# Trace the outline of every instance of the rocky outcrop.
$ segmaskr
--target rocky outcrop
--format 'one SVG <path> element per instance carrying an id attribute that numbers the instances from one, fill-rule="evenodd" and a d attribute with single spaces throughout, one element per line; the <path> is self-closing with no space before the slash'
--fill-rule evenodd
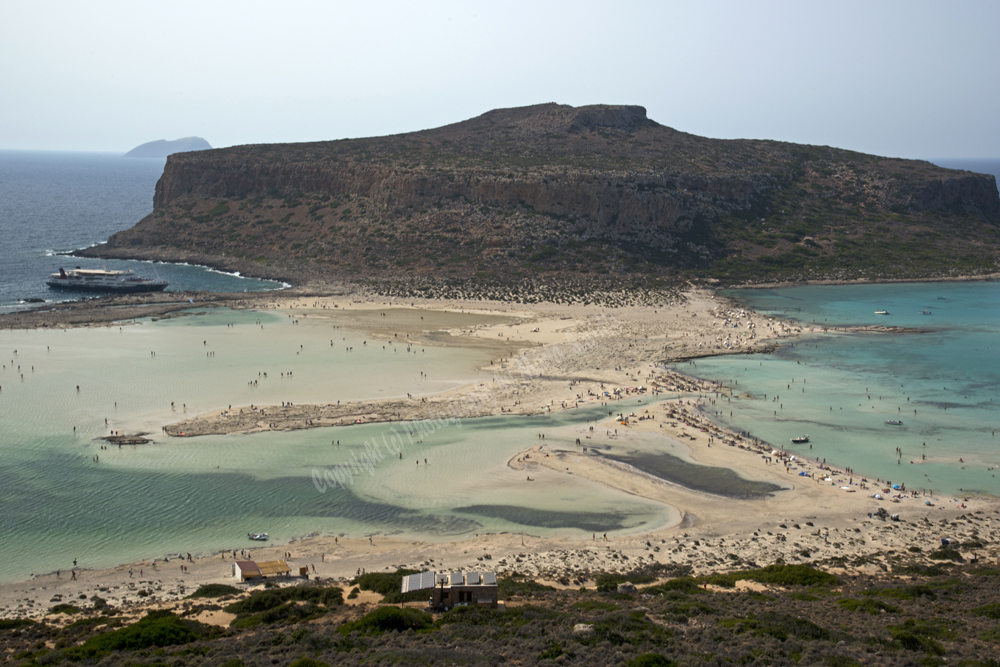
<path id="1" fill-rule="evenodd" d="M 254 261 L 262 273 L 287 274 L 293 268 L 336 277 L 439 275 L 489 280 L 532 272 L 668 276 L 682 271 L 741 279 L 769 279 L 792 272 L 858 270 L 862 263 L 934 272 L 933 252 L 915 264 L 889 249 L 875 257 L 865 251 L 865 236 L 892 234 L 907 241 L 961 253 L 977 267 L 991 269 L 1000 235 L 1000 199 L 993 176 L 943 169 L 925 162 L 882 158 L 835 149 L 762 141 L 723 141 L 696 137 L 654 123 L 640 106 L 569 107 L 551 104 L 495 111 L 451 126 L 397 136 L 303 144 L 250 146 L 170 155 L 155 192 L 153 213 L 131 229 L 113 236 L 94 254 L 195 253 L 225 261 Z M 854 255 L 849 244 L 861 241 Z"/>

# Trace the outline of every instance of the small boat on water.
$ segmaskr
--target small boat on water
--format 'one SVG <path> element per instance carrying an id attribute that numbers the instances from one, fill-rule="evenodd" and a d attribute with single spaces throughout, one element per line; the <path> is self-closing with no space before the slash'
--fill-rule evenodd
<path id="1" fill-rule="evenodd" d="M 804 443 L 808 443 L 810 439 L 808 435 L 802 435 L 804 436 L 795 437 L 791 438 L 791 442 L 798 444 Z"/>
<path id="2" fill-rule="evenodd" d="M 875 312 L 874 310 L 874 314 L 879 315 L 889 315 L 890 313 L 886 310 L 876 310 Z"/>
<path id="3" fill-rule="evenodd" d="M 134 293 L 163 291 L 170 283 L 159 279 L 146 278 L 138 276 L 131 270 L 82 269 L 78 267 L 67 271 L 61 267 L 57 273 L 52 273 L 46 283 L 51 288 L 79 291 L 113 293 Z"/>
<path id="4" fill-rule="evenodd" d="M 931 311 L 927 310 L 923 310 L 919 311 L 919 314 L 924 315 L 931 315 L 932 313 Z"/>
<path id="5" fill-rule="evenodd" d="M 248 539 L 256 541 L 267 541 L 269 538 L 267 533 L 248 533 Z"/>
<path id="6" fill-rule="evenodd" d="M 902 425 L 903 423 L 902 421 L 898 420 L 894 420 L 886 419 L 883 423 L 890 425 Z"/>

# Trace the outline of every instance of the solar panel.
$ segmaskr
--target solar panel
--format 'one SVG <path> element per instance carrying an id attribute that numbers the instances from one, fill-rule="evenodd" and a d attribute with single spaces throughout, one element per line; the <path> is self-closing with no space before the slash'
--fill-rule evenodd
<path id="1" fill-rule="evenodd" d="M 450 585 L 455 586 L 459 586 L 463 585 L 463 574 L 460 572 L 453 572 L 450 576 Z"/>
<path id="2" fill-rule="evenodd" d="M 435 581 L 436 574 L 433 572 L 425 572 L 411 575 L 409 575 L 403 578 L 402 583 L 402 593 L 406 593 L 419 590 L 434 588 L 436 584 Z"/>
<path id="3" fill-rule="evenodd" d="M 492 572 L 483 573 L 483 585 L 492 586 L 497 585 L 497 580 L 496 573 Z"/>
<path id="4" fill-rule="evenodd" d="M 476 572 L 471 572 L 466 574 L 466 585 L 480 585 L 480 573 Z"/>

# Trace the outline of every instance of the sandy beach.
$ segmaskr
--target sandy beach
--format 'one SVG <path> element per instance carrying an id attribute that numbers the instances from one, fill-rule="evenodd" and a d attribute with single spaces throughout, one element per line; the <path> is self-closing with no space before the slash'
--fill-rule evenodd
<path id="1" fill-rule="evenodd" d="M 534 415 L 600 405 L 610 414 L 578 430 L 578 445 L 539 442 L 506 462 L 524 484 L 547 485 L 571 475 L 671 508 L 674 519 L 655 531 L 621 536 L 541 536 L 525 533 L 482 534 L 451 541 L 418 541 L 400 536 L 308 534 L 286 544 L 267 543 L 237 556 L 265 560 L 287 556 L 294 572 L 307 566 L 311 578 L 345 582 L 361 570 L 382 571 L 400 568 L 447 570 L 474 569 L 518 572 L 564 588 L 589 584 L 599 572 L 627 572 L 643 562 L 682 563 L 701 573 L 775 562 L 824 562 L 836 568 L 882 571 L 911 546 L 930 553 L 944 536 L 972 546 L 962 549 L 970 557 L 995 559 L 1000 500 L 917 496 L 866 478 L 864 470 L 847 470 L 788 455 L 752 438 L 720 428 L 709 419 L 713 403 L 731 397 L 733 388 L 695 380 L 663 365 L 716 354 L 761 352 L 812 329 L 749 312 L 707 290 L 691 290 L 681 299 L 655 306 L 614 308 L 572 305 L 392 300 L 357 294 L 273 294 L 211 301 L 213 306 L 275 311 L 304 322 L 334 322 L 371 336 L 372 344 L 388 341 L 409 347 L 476 347 L 490 354 L 482 381 L 430 395 L 336 403 L 226 405 L 196 414 L 173 415 L 153 437 L 165 447 L 203 435 L 295 430 L 361 423 L 458 419 L 492 415 Z M 232 550 L 143 560 L 104 570 L 66 568 L 0 587 L 0 617 L 41 617 L 53 605 L 96 595 L 123 609 L 183 605 L 182 598 L 203 583 L 232 583 Z M 652 453 L 650 442 L 669 444 L 671 455 L 697 465 L 732 469 L 743 479 L 774 485 L 775 492 L 742 498 L 704 492 L 629 465 L 626 454 Z M 106 313 L 87 319 L 77 307 L 60 320 L 60 312 L 18 316 L 21 326 L 79 326 L 105 319 Z M 868 517 L 881 508 L 901 521 Z M 227 623 L 220 611 L 205 622 Z M 157 315 L 171 312 L 158 304 Z M 455 314 L 477 318 L 453 320 Z"/>

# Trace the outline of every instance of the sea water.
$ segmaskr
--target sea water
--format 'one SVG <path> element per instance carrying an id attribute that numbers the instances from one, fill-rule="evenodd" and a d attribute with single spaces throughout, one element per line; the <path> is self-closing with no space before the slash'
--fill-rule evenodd
<path id="1" fill-rule="evenodd" d="M 432 541 L 502 531 L 540 535 L 636 532 L 655 528 L 677 518 L 674 509 L 571 475 L 545 474 L 546 482 L 530 483 L 506 461 L 534 445 L 543 431 L 547 443 L 571 445 L 604 410 L 591 407 L 534 417 L 500 417 L 436 421 L 431 428 L 404 423 L 169 439 L 159 427 L 208 410 L 254 404 L 315 403 L 427 395 L 474 382 L 491 383 L 492 376 L 481 370 L 497 352 L 481 345 L 474 348 L 423 346 L 374 338 L 335 319 L 296 317 L 274 312 L 191 309 L 187 315 L 165 320 L 69 330 L 0 331 L 0 461 L 0 531 L 5 537 L 0 582 L 67 567 L 75 558 L 82 567 L 102 567 L 180 552 L 202 553 L 247 547 L 246 532 L 266 531 L 278 543 L 314 533 L 349 535 L 402 534 Z M 112 430 L 148 431 L 153 444 L 119 447 L 98 439 Z M 447 322 L 460 328 L 472 326 L 485 316 L 448 313 Z M 369 453 L 377 445 L 377 465 L 360 472 L 351 465 Z M 329 484 L 337 470 L 355 471 L 341 484 Z"/>
<path id="2" fill-rule="evenodd" d="M 165 159 L 124 158 L 120 154 L 25 151 L 0 151 L 0 313 L 31 306 L 22 302 L 26 299 L 70 300 L 94 295 L 53 290 L 44 285 L 45 278 L 62 267 L 129 269 L 144 277 L 161 277 L 170 283 L 168 291 L 199 290 L 221 292 L 256 291 L 281 288 L 278 282 L 246 279 L 196 266 L 115 260 L 104 261 L 64 256 L 60 254 L 102 242 L 114 233 L 131 227 L 151 211 L 155 184 L 162 172 Z"/>
<path id="3" fill-rule="evenodd" d="M 680 365 L 679 370 L 732 386 L 735 398 L 714 397 L 705 410 L 723 425 L 755 435 L 786 451 L 855 469 L 856 475 L 906 484 L 906 488 L 966 496 L 976 494 L 1000 495 L 1000 379 L 1000 283 L 972 282 L 797 287 L 771 290 L 741 290 L 728 293 L 760 314 L 771 314 L 800 321 L 806 326 L 830 328 L 830 332 L 806 334 L 782 344 L 774 354 L 723 356 Z M 835 333 L 833 326 L 862 326 L 887 325 L 910 328 L 914 333 Z M 809 444 L 791 444 L 790 438 L 808 434 Z M 890 315 L 875 315 L 876 310 L 887 310 Z"/>

